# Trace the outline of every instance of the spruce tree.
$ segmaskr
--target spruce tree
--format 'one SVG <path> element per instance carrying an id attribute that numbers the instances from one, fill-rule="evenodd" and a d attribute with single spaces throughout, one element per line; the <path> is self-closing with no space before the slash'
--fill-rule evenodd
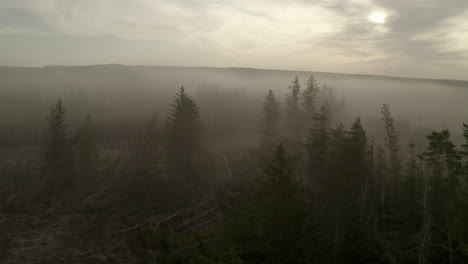
<path id="1" fill-rule="evenodd" d="M 416 148 L 415 144 L 411 143 L 409 145 L 410 157 L 406 163 L 405 172 L 405 176 L 402 180 L 401 192 L 400 199 L 400 209 L 401 219 L 405 220 L 403 224 L 403 231 L 407 233 L 418 229 L 419 225 L 421 221 L 421 213 L 423 209 L 421 206 L 421 202 L 423 199 L 423 180 L 420 176 L 420 170 L 417 159 L 416 152 L 415 148 Z"/>
<path id="2" fill-rule="evenodd" d="M 300 102 L 301 86 L 298 77 L 296 76 L 292 83 L 289 87 L 290 93 L 286 95 L 285 106 L 285 124 L 290 135 L 291 136 L 299 140 L 301 129 L 301 115 Z"/>
<path id="3" fill-rule="evenodd" d="M 462 163 L 460 153 L 450 139 L 451 135 L 446 129 L 439 132 L 434 132 L 427 136 L 429 143 L 427 150 L 422 155 L 430 171 L 429 185 L 432 187 L 428 193 L 428 203 L 430 224 L 433 228 L 432 237 L 430 245 L 430 258 L 438 263 L 442 263 L 447 259 L 453 260 L 456 256 L 455 251 L 455 236 L 454 227 L 457 217 L 461 212 L 457 206 L 460 202 L 458 191 L 459 182 L 462 171 Z"/>
<path id="4" fill-rule="evenodd" d="M 305 89 L 303 91 L 301 95 L 301 100 L 303 111 L 303 120 L 305 128 L 305 129 L 310 128 L 312 124 L 317 111 L 316 108 L 317 98 L 318 92 L 319 94 L 320 89 L 315 79 L 312 74 L 307 81 L 307 85 Z"/>
<path id="5" fill-rule="evenodd" d="M 327 109 L 328 115 L 330 122 L 332 122 L 336 117 L 339 113 L 339 111 L 344 110 L 338 107 L 340 106 L 341 107 L 337 101 L 337 97 L 335 91 L 330 85 L 324 84 L 323 84 L 322 88 L 319 92 L 318 96 L 322 105 L 325 105 Z M 342 101 L 343 105 L 342 107 L 344 107 L 344 100 L 343 103 Z"/>
<path id="6" fill-rule="evenodd" d="M 166 149 L 168 157 L 170 173 L 173 179 L 180 180 L 187 183 L 199 183 L 201 175 L 198 172 L 196 164 L 197 155 L 201 155 L 201 131 L 202 125 L 200 119 L 198 106 L 192 98 L 186 94 L 182 86 L 177 94 L 176 94 L 170 115 L 168 119 L 166 130 Z"/>
<path id="7" fill-rule="evenodd" d="M 65 116 L 66 112 L 61 100 L 59 99 L 52 109 L 47 119 L 48 126 L 46 134 L 46 139 L 43 151 L 43 170 L 42 181 L 44 194 L 47 202 L 57 199 L 71 188 L 74 180 L 72 160 L 72 149 L 71 144 L 67 130 L 68 125 L 67 125 Z"/>
<path id="8" fill-rule="evenodd" d="M 262 209 L 264 217 L 261 221 L 263 222 L 264 230 L 262 237 L 266 244 L 267 255 L 270 263 L 292 263 L 296 260 L 300 259 L 303 254 L 303 240 L 304 234 L 302 229 L 304 222 L 303 218 L 305 213 L 302 201 L 300 195 L 300 186 L 292 165 L 292 160 L 281 144 L 274 151 L 271 160 L 265 169 L 266 178 L 263 189 L 263 196 L 264 206 Z"/>
<path id="9" fill-rule="evenodd" d="M 323 106 L 320 111 L 315 117 L 313 127 L 309 130 L 309 134 L 306 140 L 305 146 L 307 151 L 308 156 L 306 168 L 308 177 L 305 178 L 304 187 L 307 190 L 311 188 L 316 188 L 313 192 L 316 196 L 319 190 L 327 177 L 326 173 L 328 158 L 328 140 L 329 136 L 327 114 L 325 107 Z"/>
<path id="10" fill-rule="evenodd" d="M 465 161 L 464 168 L 465 166 L 465 172 L 468 173 L 468 124 L 463 123 L 463 136 L 465 140 L 465 142 L 462 146 L 462 153 L 464 157 Z"/>
<path id="11" fill-rule="evenodd" d="M 394 125 L 394 120 L 390 112 L 390 109 L 388 105 L 384 104 L 381 111 L 382 119 L 384 122 L 386 133 L 385 141 L 390 155 L 390 159 L 392 168 L 392 183 L 393 191 L 396 191 L 398 187 L 400 182 L 401 172 L 400 173 L 401 167 L 401 161 L 399 155 L 400 148 L 399 145 L 399 138 Z"/>
<path id="12" fill-rule="evenodd" d="M 276 99 L 272 90 L 270 89 L 266 98 L 263 105 L 263 110 L 261 122 L 261 146 L 267 150 L 270 150 L 274 142 L 275 137 L 277 137 L 278 133 L 277 128 L 278 130 L 278 124 L 280 116 L 280 104 Z"/>
<path id="13" fill-rule="evenodd" d="M 370 158 L 369 155 L 369 147 L 366 133 L 363 128 L 359 116 L 347 133 L 346 142 L 346 149 L 347 171 L 346 175 L 349 177 L 343 181 L 347 184 L 343 185 L 346 189 L 345 193 L 350 196 L 346 200 L 347 202 L 351 202 L 349 206 L 351 209 L 354 205 L 357 210 L 359 208 L 360 215 L 356 215 L 363 221 L 365 216 L 364 213 L 366 210 L 367 198 L 365 187 L 367 184 L 370 172 L 369 163 Z M 354 214 L 357 212 L 350 212 L 350 214 Z"/>

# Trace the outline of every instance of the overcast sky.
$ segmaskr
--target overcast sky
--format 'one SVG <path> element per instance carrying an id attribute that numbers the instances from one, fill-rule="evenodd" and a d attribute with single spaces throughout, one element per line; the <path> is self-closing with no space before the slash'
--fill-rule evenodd
<path id="1" fill-rule="evenodd" d="M 377 74 L 435 78 L 468 79 L 468 0 L 293 0 L 287 1 L 261 0 L 0 0 L 0 64 L 18 66 L 75 65 L 115 63 L 137 65 L 165 65 L 263 68 Z"/>

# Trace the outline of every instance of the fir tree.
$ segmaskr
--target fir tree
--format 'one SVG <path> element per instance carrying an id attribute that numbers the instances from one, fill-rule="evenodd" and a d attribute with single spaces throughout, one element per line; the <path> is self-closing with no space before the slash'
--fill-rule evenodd
<path id="1" fill-rule="evenodd" d="M 300 258 L 304 253 L 302 249 L 305 245 L 303 243 L 303 222 L 304 212 L 303 202 L 300 198 L 300 187 L 292 165 L 292 159 L 288 155 L 281 144 L 275 150 L 271 160 L 265 170 L 266 178 L 263 189 L 264 193 L 262 198 L 264 202 L 263 214 L 264 232 L 261 237 L 265 239 L 268 259 L 273 263 L 291 263 Z"/>
<path id="2" fill-rule="evenodd" d="M 468 173 L 468 124 L 463 123 L 463 137 L 465 138 L 465 142 L 462 146 L 462 153 L 465 159 L 465 165 L 464 163 L 465 171 L 466 172 Z"/>
<path id="3" fill-rule="evenodd" d="M 308 153 L 306 167 L 308 177 L 305 178 L 304 187 L 308 191 L 311 187 L 316 189 L 312 192 L 317 195 L 326 178 L 326 170 L 328 166 L 328 152 L 329 148 L 328 143 L 329 136 L 327 114 L 325 107 L 322 106 L 321 110 L 315 117 L 315 121 L 313 127 L 309 130 L 309 134 L 306 140 L 305 146 Z"/>
<path id="4" fill-rule="evenodd" d="M 297 75 L 290 86 L 289 85 L 290 93 L 286 95 L 285 106 L 285 123 L 289 132 L 291 136 L 293 136 L 297 139 L 299 138 L 301 129 L 301 117 L 300 102 L 301 86 Z"/>
<path id="5" fill-rule="evenodd" d="M 305 89 L 303 91 L 301 95 L 301 100 L 303 111 L 304 121 L 303 121 L 306 129 L 310 127 L 313 121 L 314 117 L 316 113 L 316 108 L 317 96 L 320 90 L 320 89 L 315 79 L 312 74 L 307 81 L 307 85 Z"/>
<path id="6" fill-rule="evenodd" d="M 74 181 L 72 159 L 72 151 L 71 144 L 67 130 L 66 118 L 65 115 L 66 111 L 60 99 L 51 110 L 50 114 L 47 119 L 48 125 L 43 153 L 44 160 L 43 161 L 43 169 L 42 182 L 45 196 L 47 200 L 56 199 L 72 187 L 73 181 Z"/>
<path id="7" fill-rule="evenodd" d="M 458 190 L 459 178 L 462 172 L 462 168 L 461 155 L 450 140 L 450 133 L 446 130 L 439 132 L 434 132 L 428 136 L 429 146 L 422 156 L 431 172 L 429 180 L 431 187 L 428 196 L 429 219 L 431 219 L 431 225 L 434 229 L 432 236 L 430 247 L 431 259 L 441 264 L 445 259 L 451 259 L 450 263 L 454 263 L 453 260 L 456 256 L 455 251 L 454 225 L 456 220 L 456 215 L 461 213 L 456 206 L 459 202 Z"/>
<path id="8" fill-rule="evenodd" d="M 202 127 L 199 115 L 199 109 L 196 103 L 190 96 L 186 94 L 184 88 L 182 87 L 175 97 L 172 105 L 172 110 L 168 119 L 166 135 L 166 148 L 170 170 L 173 175 L 169 175 L 177 179 L 191 183 L 200 182 L 201 175 L 198 175 L 195 161 L 200 152 L 201 129 Z"/>
<path id="9" fill-rule="evenodd" d="M 349 202 L 355 201 L 354 207 L 359 209 L 360 214 L 359 217 L 364 222 L 364 215 L 365 207 L 367 202 L 366 187 L 368 184 L 368 180 L 370 171 L 369 164 L 369 147 L 366 133 L 363 128 L 359 117 L 358 117 L 347 134 L 346 141 L 346 150 L 345 157 L 347 161 L 347 173 L 348 177 L 345 181 L 346 192 L 349 196 L 347 200 Z M 350 204 L 350 208 L 354 205 Z"/>
<path id="10" fill-rule="evenodd" d="M 399 147 L 399 138 L 394 125 L 394 120 L 391 115 L 390 110 L 388 105 L 384 104 L 381 111 L 383 121 L 385 126 L 386 132 L 386 136 L 385 138 L 386 142 L 386 146 L 388 149 L 390 155 L 390 159 L 392 168 L 392 180 L 393 192 L 398 188 L 400 181 L 400 177 L 401 161 L 399 155 L 400 148 Z"/>

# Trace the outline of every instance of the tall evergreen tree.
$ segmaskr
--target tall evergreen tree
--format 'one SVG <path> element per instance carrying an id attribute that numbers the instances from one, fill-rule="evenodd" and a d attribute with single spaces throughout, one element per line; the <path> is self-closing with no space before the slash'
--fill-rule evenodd
<path id="1" fill-rule="evenodd" d="M 317 96 L 320 90 L 320 89 L 313 75 L 311 75 L 307 81 L 307 85 L 305 89 L 303 91 L 301 95 L 301 100 L 303 111 L 303 121 L 306 129 L 310 128 L 312 124 L 317 111 L 316 107 L 317 101 Z"/>
<path id="2" fill-rule="evenodd" d="M 422 219 L 421 218 L 422 207 L 424 182 L 420 174 L 421 174 L 416 154 L 416 145 L 410 142 L 409 147 L 410 157 L 406 163 L 405 170 L 405 176 L 402 180 L 400 200 L 400 209 L 401 219 L 405 220 L 403 221 L 403 230 L 401 230 L 407 234 L 412 232 L 410 231 L 418 230 Z"/>
<path id="3" fill-rule="evenodd" d="M 427 137 L 429 141 L 429 145 L 423 156 L 430 171 L 429 183 L 431 188 L 428 194 L 428 199 L 429 217 L 431 220 L 429 227 L 435 229 L 431 234 L 430 247 L 430 259 L 438 263 L 453 263 L 456 258 L 454 232 L 454 227 L 456 215 L 460 213 L 456 206 L 459 202 L 458 189 L 462 166 L 461 155 L 450 140 L 450 133 L 446 130 L 439 132 L 434 132 Z M 445 262 L 448 258 L 451 262 Z"/>
<path id="4" fill-rule="evenodd" d="M 67 131 L 66 116 L 65 118 L 66 111 L 60 99 L 59 99 L 52 109 L 47 119 L 48 125 L 45 144 L 43 151 L 43 170 L 42 181 L 44 194 L 48 203 L 62 195 L 71 188 L 74 180 L 73 169 L 72 149 L 70 139 Z"/>
<path id="5" fill-rule="evenodd" d="M 384 104 L 381 111 L 382 119 L 384 122 L 386 133 L 385 141 L 390 155 L 390 159 L 392 168 L 392 183 L 393 191 L 396 191 L 398 187 L 400 182 L 401 172 L 401 162 L 399 154 L 400 149 L 399 144 L 399 138 L 394 124 L 394 120 L 390 112 L 390 109 L 388 105 Z"/>
<path id="6" fill-rule="evenodd" d="M 311 188 L 316 188 L 313 192 L 317 195 L 322 185 L 327 177 L 326 172 L 328 165 L 328 148 L 329 150 L 328 142 L 329 136 L 327 114 L 325 107 L 323 106 L 320 111 L 315 117 L 315 121 L 312 128 L 309 130 L 309 134 L 305 144 L 308 156 L 306 168 L 308 176 L 304 181 L 304 188 L 307 190 Z"/>
<path id="7" fill-rule="evenodd" d="M 262 147 L 269 151 L 274 143 L 274 139 L 278 136 L 278 124 L 280 116 L 280 104 L 276 99 L 272 90 L 270 89 L 266 98 L 263 105 L 263 110 L 261 122 L 261 133 L 262 137 L 261 142 Z"/>
<path id="8" fill-rule="evenodd" d="M 301 127 L 301 115 L 300 102 L 301 86 L 298 77 L 296 76 L 292 83 L 289 87 L 290 93 L 286 95 L 285 106 L 285 122 L 287 129 L 291 136 L 298 138 L 300 137 Z"/>
<path id="9" fill-rule="evenodd" d="M 346 143 L 346 153 L 348 177 L 345 181 L 347 183 L 343 186 L 347 187 L 346 193 L 350 194 L 348 201 L 354 201 L 356 208 L 359 208 L 361 222 L 364 220 L 364 213 L 367 200 L 366 190 L 370 174 L 369 161 L 370 160 L 369 153 L 369 147 L 366 133 L 363 128 L 359 117 L 358 117 L 347 134 Z"/>
<path id="10" fill-rule="evenodd" d="M 465 142 L 462 146 L 462 153 L 465 159 L 465 165 L 464 163 L 465 168 L 465 172 L 468 173 L 468 124 L 463 123 L 463 137 L 465 138 Z"/>
<path id="11" fill-rule="evenodd" d="M 337 101 L 337 96 L 334 89 L 329 85 L 325 84 L 323 84 L 322 88 L 319 92 L 318 96 L 322 105 L 325 105 L 327 109 L 330 122 L 332 122 L 340 112 L 344 109 L 345 105 L 345 101 L 343 100 L 340 102 Z"/>
<path id="12" fill-rule="evenodd" d="M 388 169 L 387 164 L 385 158 L 385 151 L 380 145 L 377 150 L 376 157 L 376 165 L 375 174 L 376 186 L 378 201 L 378 205 L 376 208 L 377 213 L 375 225 L 378 227 L 381 227 L 385 225 L 385 220 L 387 212 L 387 208 L 388 208 L 386 200 L 387 196 L 387 190 L 386 173 Z"/>
<path id="13" fill-rule="evenodd" d="M 270 260 L 268 263 L 292 263 L 296 260 L 301 259 L 304 253 L 303 248 L 305 245 L 303 243 L 304 232 L 303 234 L 304 212 L 303 201 L 300 196 L 300 186 L 293 169 L 291 157 L 289 157 L 282 145 L 279 145 L 274 152 L 271 161 L 265 169 L 266 178 L 263 189 L 264 213 L 263 223 L 265 228 L 262 236 L 267 243 L 267 255 Z"/>
<path id="14" fill-rule="evenodd" d="M 201 129 L 202 127 L 199 114 L 199 109 L 196 103 L 190 96 L 186 94 L 182 86 L 174 99 L 172 106 L 172 110 L 168 119 L 166 135 L 166 150 L 167 152 L 171 177 L 190 183 L 195 183 L 200 182 L 201 175 L 197 172 L 196 160 L 201 153 Z"/>

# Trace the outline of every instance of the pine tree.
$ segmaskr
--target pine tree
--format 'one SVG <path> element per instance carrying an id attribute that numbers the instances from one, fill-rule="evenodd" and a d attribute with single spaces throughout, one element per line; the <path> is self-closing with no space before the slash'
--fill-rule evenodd
<path id="1" fill-rule="evenodd" d="M 181 180 L 187 183 L 195 183 L 200 182 L 201 175 L 197 172 L 197 167 L 195 161 L 201 150 L 201 129 L 202 127 L 199 115 L 199 109 L 196 103 L 190 96 L 186 94 L 184 88 L 182 87 L 175 97 L 171 113 L 168 119 L 166 135 L 166 148 L 169 164 L 171 176 L 175 179 Z"/>
<path id="2" fill-rule="evenodd" d="M 79 129 L 76 135 L 76 152 L 75 150 L 77 174 L 78 179 L 82 187 L 88 187 L 95 179 L 96 173 L 99 157 L 98 153 L 97 146 L 96 130 L 89 114 L 86 118 L 85 122 Z"/>
<path id="3" fill-rule="evenodd" d="M 289 85 L 290 93 L 286 95 L 285 106 L 285 123 L 289 132 L 291 136 L 296 137 L 294 138 L 299 139 L 301 130 L 301 116 L 300 103 L 299 99 L 301 92 L 301 86 L 297 75 L 290 86 Z"/>
<path id="4" fill-rule="evenodd" d="M 312 74 L 308 79 L 306 89 L 304 89 L 301 95 L 301 100 L 303 111 L 303 120 L 305 127 L 305 129 L 309 128 L 312 124 L 317 111 L 316 108 L 317 98 L 318 92 L 319 94 L 320 89 L 315 79 Z"/>
<path id="5" fill-rule="evenodd" d="M 43 151 L 43 173 L 41 181 L 43 185 L 44 194 L 48 203 L 58 198 L 71 188 L 74 180 L 72 160 L 72 152 L 71 143 L 68 134 L 65 114 L 67 113 L 60 99 L 51 110 L 50 114 L 47 119 L 48 125 L 45 145 Z"/>
<path id="6" fill-rule="evenodd" d="M 272 90 L 270 89 L 266 98 L 263 105 L 263 110 L 261 122 L 261 133 L 262 137 L 261 142 L 262 147 L 268 150 L 270 150 L 274 142 L 275 137 L 278 135 L 277 128 L 280 116 L 280 104 L 276 99 Z"/>

